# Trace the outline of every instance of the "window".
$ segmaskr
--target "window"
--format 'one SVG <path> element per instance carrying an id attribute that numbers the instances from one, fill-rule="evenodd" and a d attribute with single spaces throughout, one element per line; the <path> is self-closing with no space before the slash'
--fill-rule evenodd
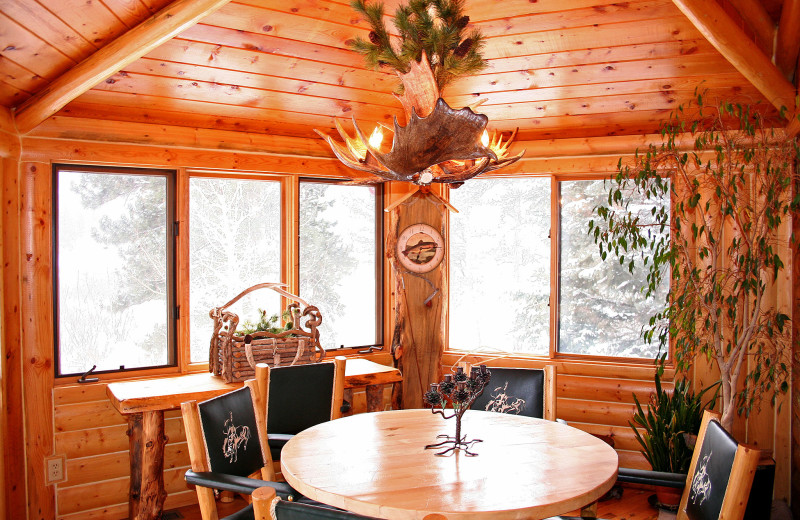
<path id="1" fill-rule="evenodd" d="M 359 186 L 337 185 L 329 183 L 304 181 L 300 183 L 299 262 L 300 296 L 310 304 L 319 308 L 322 315 L 320 339 L 324 348 L 371 346 L 382 343 L 382 194 L 380 186 Z"/>
<path id="2" fill-rule="evenodd" d="M 558 182 L 560 205 L 554 206 L 551 194 L 552 177 L 529 177 L 475 179 L 450 192 L 450 200 L 460 213 L 450 215 L 450 289 L 449 348 L 464 351 L 497 351 L 550 356 L 551 335 L 555 336 L 554 351 L 561 354 L 651 359 L 657 355 L 658 345 L 647 345 L 639 336 L 642 328 L 664 303 L 668 287 L 667 282 L 653 298 L 645 299 L 641 290 L 647 273 L 637 269 L 632 276 L 628 269 L 612 259 L 602 261 L 587 225 L 594 217 L 594 208 L 607 201 L 608 193 L 603 180 L 567 180 Z M 642 200 L 631 204 L 645 224 L 651 217 L 652 203 Z M 560 241 L 550 241 L 550 226 L 553 221 L 558 223 Z M 551 272 L 551 254 L 558 255 L 559 272 Z M 550 333 L 550 316 L 555 318 L 555 334 Z M 559 287 L 559 294 L 551 298 L 550 287 Z"/>
<path id="3" fill-rule="evenodd" d="M 325 348 L 374 346 L 383 342 L 383 198 L 381 186 L 353 186 L 309 179 L 298 180 L 282 176 L 71 166 L 55 166 L 53 172 L 56 353 L 56 376 L 81 374 L 96 364 L 98 372 L 173 366 L 207 362 L 213 323 L 208 311 L 226 304 L 250 286 L 266 282 L 286 283 L 288 289 L 322 311 L 321 342 Z M 283 302 L 278 292 L 261 290 L 248 294 L 227 309 L 239 316 L 240 325 L 281 313 Z M 300 209 L 295 215 L 285 209 L 291 207 Z M 185 217 L 189 226 L 178 225 Z"/>
<path id="4" fill-rule="evenodd" d="M 80 374 L 97 365 L 98 372 L 169 365 L 174 365 L 176 358 L 173 290 L 174 270 L 173 205 L 174 173 L 161 171 L 88 168 L 56 165 L 54 171 L 55 279 L 56 375 Z"/>
<path id="5" fill-rule="evenodd" d="M 492 349 L 545 355 L 549 353 L 550 241 L 550 178 L 475 179 L 450 192 L 450 200 L 460 213 L 450 215 L 450 296 L 449 341 L 451 348 L 462 350 Z"/>
<path id="6" fill-rule="evenodd" d="M 209 312 L 212 308 L 222 306 L 248 287 L 265 282 L 281 282 L 281 182 L 273 180 L 225 178 L 210 178 L 194 176 L 189 178 L 190 292 L 190 314 L 191 362 L 203 362 L 208 360 L 208 351 L 213 325 Z M 228 309 L 238 315 L 241 322 L 259 322 L 259 311 L 264 310 L 269 317 L 280 312 L 280 296 L 266 289 L 248 294 Z"/>
<path id="7" fill-rule="evenodd" d="M 640 290 L 645 283 L 646 273 L 642 269 L 631 272 L 610 257 L 605 261 L 601 260 L 597 246 L 588 232 L 588 221 L 594 217 L 594 207 L 607 203 L 608 189 L 603 180 L 561 182 L 560 239 L 560 315 L 558 351 L 564 353 L 603 356 L 653 358 L 658 354 L 658 344 L 645 344 L 639 334 L 651 316 L 660 310 L 666 297 L 667 282 L 655 297 L 645 300 Z M 634 201 L 628 208 L 637 210 L 642 223 L 651 218 L 652 205 L 643 201 L 637 205 Z"/>

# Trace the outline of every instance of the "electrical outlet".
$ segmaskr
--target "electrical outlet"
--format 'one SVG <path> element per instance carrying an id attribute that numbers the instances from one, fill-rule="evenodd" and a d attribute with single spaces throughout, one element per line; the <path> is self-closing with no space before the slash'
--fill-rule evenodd
<path id="1" fill-rule="evenodd" d="M 64 472 L 65 459 L 64 455 L 46 459 L 46 476 L 48 485 L 64 481 L 65 477 Z"/>

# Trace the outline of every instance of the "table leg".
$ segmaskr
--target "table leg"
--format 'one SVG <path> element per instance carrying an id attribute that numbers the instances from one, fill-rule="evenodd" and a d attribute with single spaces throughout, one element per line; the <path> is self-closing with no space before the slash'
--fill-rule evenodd
<path id="1" fill-rule="evenodd" d="M 128 429 L 130 457 L 130 471 L 131 475 L 129 497 L 129 520 L 160 520 L 166 495 L 163 473 L 164 459 L 164 450 L 167 440 L 165 435 L 163 411 L 148 411 L 128 415 Z"/>
<path id="2" fill-rule="evenodd" d="M 583 519 L 597 519 L 597 512 L 598 504 L 596 501 L 592 503 L 585 506 L 580 509 L 580 517 Z"/>
<path id="3" fill-rule="evenodd" d="M 383 385 L 367 385 L 366 388 L 367 412 L 372 412 L 383 411 Z"/>

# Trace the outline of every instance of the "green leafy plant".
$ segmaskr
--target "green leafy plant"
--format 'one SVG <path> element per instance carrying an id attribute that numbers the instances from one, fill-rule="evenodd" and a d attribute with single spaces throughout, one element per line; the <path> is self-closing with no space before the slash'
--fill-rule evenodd
<path id="1" fill-rule="evenodd" d="M 363 55 L 368 66 L 377 69 L 385 65 L 400 73 L 407 73 L 412 60 L 419 62 L 424 50 L 430 64 L 440 92 L 456 77 L 481 71 L 488 65 L 481 55 L 484 39 L 479 30 L 473 29 L 467 32 L 469 17 L 463 14 L 464 0 L 410 0 L 407 5 L 401 5 L 396 9 L 394 23 L 398 37 L 395 44 L 383 21 L 384 7 L 383 2 L 369 3 L 365 0 L 352 0 L 351 7 L 364 16 L 371 28 L 367 41 L 359 36 L 349 45 L 352 49 Z"/>
<path id="2" fill-rule="evenodd" d="M 278 334 L 293 329 L 294 325 L 289 310 L 284 311 L 281 316 L 274 314 L 268 317 L 266 311 L 259 308 L 258 310 L 260 318 L 258 322 L 254 323 L 248 320 L 241 323 L 237 328 L 236 333 L 242 335 L 252 334 L 256 332 L 269 332 L 273 334 Z M 286 325 L 281 326 L 278 321 L 282 318 Z"/>
<path id="3" fill-rule="evenodd" d="M 655 393 L 651 394 L 645 411 L 634 393 L 633 397 L 636 407 L 632 422 L 628 421 L 642 449 L 642 453 L 655 471 L 678 473 L 687 473 L 692 455 L 693 447 L 688 445 L 686 441 L 687 434 L 697 436 L 701 423 L 703 410 L 714 406 L 717 395 L 716 390 L 707 403 L 703 403 L 703 396 L 712 389 L 718 390 L 718 382 L 695 394 L 691 389 L 690 383 L 684 378 L 676 381 L 672 393 L 664 389 L 661 383 L 664 367 L 660 364 L 655 373 Z M 640 433 L 636 426 L 641 428 L 644 433 Z"/>
<path id="4" fill-rule="evenodd" d="M 671 283 L 664 310 L 653 316 L 642 334 L 646 341 L 658 341 L 662 353 L 673 343 L 675 367 L 682 372 L 692 366 L 699 355 L 717 365 L 721 381 L 722 425 L 730 431 L 736 413 L 747 414 L 767 396 L 774 405 L 778 395 L 788 390 L 788 360 L 792 348 L 787 305 L 780 307 L 774 297 L 774 289 L 787 290 L 779 279 L 789 252 L 791 213 L 800 210 L 800 193 L 792 197 L 792 188 L 800 182 L 794 166 L 798 156 L 797 140 L 786 137 L 781 127 L 786 121 L 766 120 L 755 107 L 727 102 L 709 105 L 702 94 L 697 94 L 694 103 L 680 107 L 661 127 L 661 144 L 650 144 L 644 152 L 637 151 L 632 165 L 620 161 L 618 174 L 610 180 L 608 204 L 595 209 L 601 220 L 588 226 L 604 260 L 609 254 L 630 269 L 643 267 L 647 272 L 646 296 L 652 295 L 663 279 Z M 651 222 L 645 224 L 629 206 L 630 189 L 652 201 L 673 201 L 671 205 L 654 205 Z"/>

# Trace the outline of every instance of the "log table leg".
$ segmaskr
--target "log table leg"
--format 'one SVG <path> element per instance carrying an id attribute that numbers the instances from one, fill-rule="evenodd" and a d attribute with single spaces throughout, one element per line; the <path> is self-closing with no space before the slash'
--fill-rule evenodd
<path id="1" fill-rule="evenodd" d="M 367 385 L 366 390 L 367 411 L 372 412 L 383 411 L 383 385 Z"/>
<path id="2" fill-rule="evenodd" d="M 163 411 L 147 411 L 142 413 L 136 413 L 128 415 L 128 429 L 130 456 L 130 471 L 131 475 L 129 497 L 129 520 L 160 520 L 166 495 L 163 473 L 164 459 L 164 450 L 167 440 L 165 435 Z"/>

